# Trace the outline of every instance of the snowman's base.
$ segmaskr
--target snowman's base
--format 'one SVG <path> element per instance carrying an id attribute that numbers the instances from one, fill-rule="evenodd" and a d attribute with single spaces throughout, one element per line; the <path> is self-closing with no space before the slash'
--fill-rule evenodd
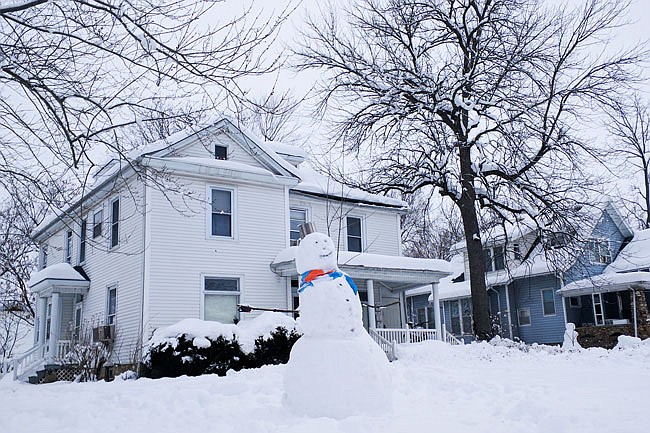
<path id="1" fill-rule="evenodd" d="M 285 389 L 285 403 L 294 413 L 315 417 L 324 417 L 340 418 L 360 414 L 378 414 L 383 413 L 391 407 L 391 384 L 389 364 L 384 353 L 365 331 L 361 335 L 348 339 L 323 338 L 306 336 L 301 337 L 292 348 L 284 379 Z"/>

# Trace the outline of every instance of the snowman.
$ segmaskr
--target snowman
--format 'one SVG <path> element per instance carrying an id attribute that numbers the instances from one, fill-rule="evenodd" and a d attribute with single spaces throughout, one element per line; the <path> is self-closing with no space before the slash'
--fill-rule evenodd
<path id="1" fill-rule="evenodd" d="M 564 335 L 564 340 L 561 349 L 571 351 L 583 349 L 577 340 L 578 334 L 575 330 L 575 325 L 570 322 L 566 323 L 566 327 Z"/>
<path id="2" fill-rule="evenodd" d="M 329 237 L 321 233 L 311 233 L 302 239 L 296 254 L 296 267 L 300 275 L 299 299 L 300 303 L 300 314 L 298 325 L 303 334 L 293 347 L 285 374 L 285 405 L 298 414 L 316 417 L 323 416 L 338 418 L 359 414 L 377 414 L 385 412 L 390 407 L 390 373 L 386 356 L 363 328 L 362 311 L 357 289 L 352 280 L 338 269 L 334 244 Z"/>

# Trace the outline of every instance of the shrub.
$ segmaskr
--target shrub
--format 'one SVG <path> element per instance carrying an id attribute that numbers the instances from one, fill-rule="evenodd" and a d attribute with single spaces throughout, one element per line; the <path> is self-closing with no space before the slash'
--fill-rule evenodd
<path id="1" fill-rule="evenodd" d="M 292 346 L 302 336 L 294 330 L 289 331 L 283 327 L 278 327 L 270 333 L 270 338 L 258 337 L 255 341 L 255 349 L 248 357 L 247 368 L 257 368 L 266 365 L 272 365 L 283 364 L 288 362 Z"/>
<path id="2" fill-rule="evenodd" d="M 268 335 L 258 337 L 255 341 L 253 351 L 247 354 L 243 350 L 236 337 L 226 338 L 221 335 L 216 338 L 204 337 L 194 338 L 185 334 L 180 335 L 172 341 L 163 341 L 149 348 L 145 363 L 146 367 L 143 375 L 150 378 L 177 377 L 182 375 L 195 376 L 206 374 L 217 374 L 224 377 L 228 370 L 238 371 L 244 368 L 256 368 L 270 364 L 274 365 L 288 362 L 291 348 L 301 335 L 294 330 L 288 330 L 283 327 L 279 326 Z"/>

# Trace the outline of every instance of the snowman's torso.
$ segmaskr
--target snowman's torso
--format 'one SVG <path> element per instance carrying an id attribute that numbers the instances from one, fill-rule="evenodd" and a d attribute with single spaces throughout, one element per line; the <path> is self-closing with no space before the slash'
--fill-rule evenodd
<path id="1" fill-rule="evenodd" d="M 363 330 L 362 315 L 362 308 L 359 298 L 347 281 L 345 277 L 339 273 L 338 276 L 325 275 L 315 279 L 299 293 L 300 316 L 298 321 L 301 331 L 306 335 L 328 337 L 351 338 Z"/>

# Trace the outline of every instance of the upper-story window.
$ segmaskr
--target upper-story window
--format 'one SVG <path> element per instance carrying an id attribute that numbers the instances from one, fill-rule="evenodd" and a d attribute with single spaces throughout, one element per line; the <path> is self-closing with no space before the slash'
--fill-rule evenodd
<path id="1" fill-rule="evenodd" d="M 119 243 L 119 228 L 120 206 L 120 202 L 118 197 L 111 203 L 111 221 L 110 244 L 111 248 L 116 247 Z"/>
<path id="2" fill-rule="evenodd" d="M 290 241 L 295 242 L 300 238 L 300 233 L 299 229 L 300 225 L 305 224 L 307 220 L 307 211 L 304 209 L 290 208 Z"/>
<path id="3" fill-rule="evenodd" d="M 228 158 L 228 148 L 227 146 L 215 145 L 214 152 L 215 159 L 222 160 L 227 160 Z"/>
<path id="4" fill-rule="evenodd" d="M 610 264 L 612 259 L 609 245 L 609 241 L 605 239 L 592 239 L 587 242 L 587 247 L 590 261 L 593 263 Z"/>
<path id="5" fill-rule="evenodd" d="M 87 225 L 87 220 L 83 219 L 80 226 L 79 251 L 79 264 L 84 263 L 86 259 L 86 247 Z"/>
<path id="6" fill-rule="evenodd" d="M 40 254 L 40 269 L 43 269 L 47 267 L 48 257 L 48 244 L 43 244 L 41 245 Z"/>
<path id="7" fill-rule="evenodd" d="M 504 246 L 497 246 L 493 247 L 484 249 L 485 265 L 485 271 L 488 272 L 505 269 L 505 261 Z"/>
<path id="8" fill-rule="evenodd" d="M 546 316 L 551 316 L 556 314 L 556 311 L 554 295 L 554 289 L 542 289 L 541 292 L 542 299 L 543 315 Z"/>
<path id="9" fill-rule="evenodd" d="M 361 218 L 355 217 L 346 217 L 347 235 L 347 247 L 348 251 L 358 252 L 362 252 L 363 247 L 362 230 L 362 222 Z"/>
<path id="10" fill-rule="evenodd" d="M 102 229 L 103 211 L 100 209 L 93 214 L 93 239 L 98 237 L 102 235 Z"/>
<path id="11" fill-rule="evenodd" d="M 73 238 L 73 234 L 72 230 L 67 230 L 65 234 L 64 243 L 64 258 L 65 262 L 70 264 L 72 261 Z"/>
<path id="12" fill-rule="evenodd" d="M 213 188 L 211 191 L 211 236 L 233 237 L 233 191 L 231 190 Z"/>
<path id="13" fill-rule="evenodd" d="M 515 260 L 522 260 L 523 257 L 521 249 L 521 245 L 518 243 L 514 243 L 513 246 L 513 255 Z"/>

